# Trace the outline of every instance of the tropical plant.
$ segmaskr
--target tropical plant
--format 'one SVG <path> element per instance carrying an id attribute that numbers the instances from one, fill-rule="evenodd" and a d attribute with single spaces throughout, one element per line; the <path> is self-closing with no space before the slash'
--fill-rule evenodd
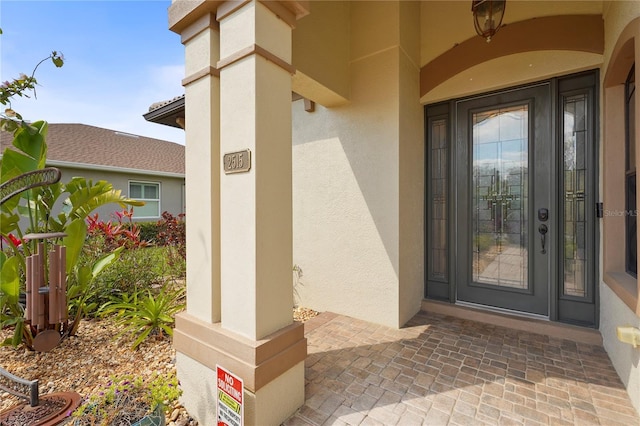
<path id="1" fill-rule="evenodd" d="M 1 300 L 0 311 L 4 313 L 0 326 L 16 325 L 14 336 L 8 343 L 15 345 L 18 340 L 17 334 L 22 334 L 22 340 L 29 348 L 36 332 L 35 328 L 23 328 L 18 324 L 22 321 L 15 316 L 21 314 L 21 310 L 17 305 L 17 296 L 24 288 L 26 258 L 35 252 L 36 242 L 24 243 L 18 247 L 12 241 L 16 238 L 22 242 L 26 233 L 38 233 L 59 232 L 67 235 L 61 241 L 66 247 L 66 275 L 83 275 L 76 268 L 85 240 L 87 229 L 86 218 L 94 209 L 109 203 L 118 203 L 123 207 L 127 205 L 141 205 L 141 202 L 123 197 L 120 190 L 115 190 L 110 183 L 102 180 L 96 182 L 80 177 L 75 177 L 65 184 L 59 182 L 48 186 L 35 188 L 13 197 L 3 204 L 0 209 L 0 233 L 4 241 L 9 241 L 10 254 L 0 254 L 0 264 L 2 276 L 2 293 L 6 296 Z M 0 167 L 0 182 L 4 182 L 23 173 L 43 168 L 46 162 L 46 122 L 40 121 L 30 125 L 29 129 L 37 129 L 32 133 L 28 128 L 20 127 L 14 132 L 13 149 L 7 148 L 4 153 Z M 60 211 L 55 215 L 53 209 L 60 199 L 64 199 Z M 21 216 L 28 219 L 27 229 L 22 229 Z M 74 334 L 77 329 L 78 323 L 74 323 Z M 13 240 L 11 234 L 17 235 Z"/>
<path id="2" fill-rule="evenodd" d="M 99 219 L 98 213 L 87 217 L 88 229 L 88 235 L 91 237 L 102 237 L 101 244 L 103 251 L 108 251 L 120 247 L 124 247 L 128 249 L 146 247 L 150 245 L 150 243 L 141 239 L 140 234 L 140 228 L 133 220 L 133 208 L 126 208 L 121 211 L 114 212 L 113 214 L 117 220 L 117 224 L 112 221 L 105 222 Z M 128 222 L 123 222 L 125 218 Z"/>
<path id="3" fill-rule="evenodd" d="M 132 293 L 141 288 L 159 288 L 167 281 L 166 274 L 172 267 L 167 264 L 168 248 L 162 247 L 152 247 L 150 242 L 140 239 L 140 228 L 130 220 L 134 210 L 125 210 L 113 213 L 116 221 L 102 221 L 97 214 L 88 217 L 88 235 L 79 264 L 91 264 L 104 254 L 118 247 L 125 248 L 117 262 L 97 278 L 94 287 L 96 291 L 92 293 L 88 303 L 102 305 L 118 294 Z"/>
<path id="4" fill-rule="evenodd" d="M 92 265 L 78 265 L 73 271 L 73 277 L 72 284 L 68 287 L 67 295 L 69 311 L 73 315 L 73 319 L 67 331 L 68 336 L 72 336 L 76 334 L 81 320 L 97 308 L 97 303 L 91 300 L 97 290 L 94 284 L 97 276 L 101 274 L 103 270 L 115 262 L 119 257 L 124 247 L 120 247 L 99 259 Z"/>
<path id="5" fill-rule="evenodd" d="M 164 286 L 155 296 L 150 289 L 137 291 L 130 295 L 125 293 L 107 303 L 100 308 L 101 315 L 115 315 L 115 322 L 124 329 L 115 337 L 120 337 L 125 334 L 133 333 L 136 337 L 132 345 L 132 349 L 136 350 L 146 338 L 153 335 L 158 339 L 162 339 L 165 333 L 169 336 L 173 336 L 172 326 L 174 322 L 174 315 L 184 309 L 186 305 L 184 297 L 186 291 L 184 287 L 174 289 Z"/>
<path id="6" fill-rule="evenodd" d="M 106 388 L 102 392 L 87 399 L 73 414 L 73 426 L 103 426 L 119 424 L 133 424 L 144 417 L 156 413 L 164 418 L 163 407 L 169 406 L 181 396 L 181 391 L 175 374 L 158 374 L 146 381 L 139 377 L 130 376 L 112 377 Z"/>
<path id="7" fill-rule="evenodd" d="M 0 205 L 0 275 L 2 279 L 0 286 L 0 328 L 15 326 L 14 336 L 3 343 L 16 345 L 23 341 L 29 348 L 37 331 L 34 327 L 26 327 L 23 318 L 24 310 L 19 302 L 20 291 L 24 291 L 26 258 L 35 252 L 36 241 L 25 242 L 24 237 L 26 233 L 42 233 L 57 232 L 67 234 L 64 238 L 51 242 L 64 244 L 67 248 L 66 257 L 66 275 L 78 274 L 76 268 L 86 234 L 86 218 L 94 209 L 109 203 L 117 203 L 121 205 L 143 205 L 142 202 L 126 198 L 108 182 L 101 180 L 96 182 L 80 177 L 75 177 L 65 184 L 59 182 L 51 185 L 34 188 L 15 195 Z M 16 96 L 27 97 L 29 92 L 35 92 L 36 82 L 34 74 L 40 64 L 49 59 L 59 68 L 64 62 L 62 55 L 55 51 L 36 66 L 30 77 L 22 74 L 11 82 L 6 81 L 0 85 L 0 104 L 9 106 L 0 113 L 0 130 L 13 132 L 12 147 L 5 149 L 0 166 L 0 184 L 23 174 L 44 168 L 47 160 L 47 123 L 43 121 L 29 123 L 23 120 L 22 116 L 11 108 L 11 99 Z M 59 212 L 54 213 L 54 206 L 60 206 Z M 24 227 L 21 217 L 29 221 Z"/>
<path id="8" fill-rule="evenodd" d="M 53 51 L 50 55 L 39 62 L 34 68 L 30 76 L 22 73 L 11 81 L 5 81 L 0 84 L 0 104 L 7 106 L 4 110 L 0 112 L 0 130 L 12 132 L 21 127 L 27 128 L 28 124 L 24 122 L 22 116 L 17 112 L 11 108 L 11 101 L 15 96 L 29 98 L 32 91 L 35 98 L 36 94 L 36 88 L 37 82 L 35 74 L 40 65 L 49 60 L 58 68 L 64 66 L 64 57 L 62 52 Z M 3 33 L 0 28 L 0 35 Z"/>

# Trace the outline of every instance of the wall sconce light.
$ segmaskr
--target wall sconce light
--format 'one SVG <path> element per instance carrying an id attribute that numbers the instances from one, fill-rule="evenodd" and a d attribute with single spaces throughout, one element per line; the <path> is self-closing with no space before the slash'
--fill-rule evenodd
<path id="1" fill-rule="evenodd" d="M 621 342 L 629 344 L 636 348 L 640 347 L 640 329 L 636 328 L 632 326 L 621 326 L 617 328 L 617 337 Z"/>
<path id="2" fill-rule="evenodd" d="M 474 23 L 475 29 L 478 35 L 486 39 L 487 42 L 490 42 L 492 38 L 501 27 L 506 5 L 506 0 L 472 0 L 472 11 L 474 19 Z"/>

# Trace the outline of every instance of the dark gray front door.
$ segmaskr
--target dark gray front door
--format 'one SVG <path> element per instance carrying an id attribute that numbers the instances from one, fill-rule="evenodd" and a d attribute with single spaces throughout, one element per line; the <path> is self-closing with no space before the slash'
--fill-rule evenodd
<path id="1" fill-rule="evenodd" d="M 598 298 L 596 281 L 598 276 L 597 159 L 598 72 L 592 71 L 552 79 L 522 87 L 429 105 L 425 109 L 426 138 L 425 281 L 425 297 L 539 315 L 550 319 L 593 327 L 598 325 Z"/>
<path id="2" fill-rule="evenodd" d="M 549 298 L 552 276 L 551 271 L 555 248 L 549 243 L 557 231 L 557 213 L 552 210 L 553 188 L 552 112 L 550 98 L 550 84 L 544 84 L 456 102 L 456 137 L 455 146 L 456 204 L 455 221 L 457 228 L 456 236 L 457 300 L 546 316 L 549 316 Z"/>

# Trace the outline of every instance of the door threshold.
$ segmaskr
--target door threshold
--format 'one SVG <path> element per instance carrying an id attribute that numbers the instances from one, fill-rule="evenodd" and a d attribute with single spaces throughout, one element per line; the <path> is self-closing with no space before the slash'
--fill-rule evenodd
<path id="1" fill-rule="evenodd" d="M 553 322 L 542 316 L 536 315 L 523 316 L 519 311 L 516 316 L 513 311 L 504 310 L 499 312 L 475 305 L 468 304 L 459 302 L 455 304 L 435 300 L 423 299 L 421 306 L 421 310 L 468 320 L 480 322 L 548 336 L 553 338 L 564 339 L 580 343 L 603 346 L 602 336 L 598 330 L 563 323 Z"/>
<path id="2" fill-rule="evenodd" d="M 542 321 L 549 321 L 549 317 L 546 315 L 536 314 L 532 313 L 513 310 L 509 309 L 469 302 L 461 301 L 457 300 L 455 303 L 456 306 L 465 307 L 476 309 L 481 311 L 492 312 L 499 314 L 504 314 L 508 316 L 535 319 Z"/>

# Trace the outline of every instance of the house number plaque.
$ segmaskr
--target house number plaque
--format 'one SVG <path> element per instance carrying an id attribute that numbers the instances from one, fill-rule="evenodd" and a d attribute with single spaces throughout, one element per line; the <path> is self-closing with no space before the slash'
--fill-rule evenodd
<path id="1" fill-rule="evenodd" d="M 231 174 L 235 173 L 248 172 L 251 167 L 251 151 L 247 149 L 242 151 L 228 153 L 224 154 L 223 159 L 223 167 L 225 174 Z"/>

